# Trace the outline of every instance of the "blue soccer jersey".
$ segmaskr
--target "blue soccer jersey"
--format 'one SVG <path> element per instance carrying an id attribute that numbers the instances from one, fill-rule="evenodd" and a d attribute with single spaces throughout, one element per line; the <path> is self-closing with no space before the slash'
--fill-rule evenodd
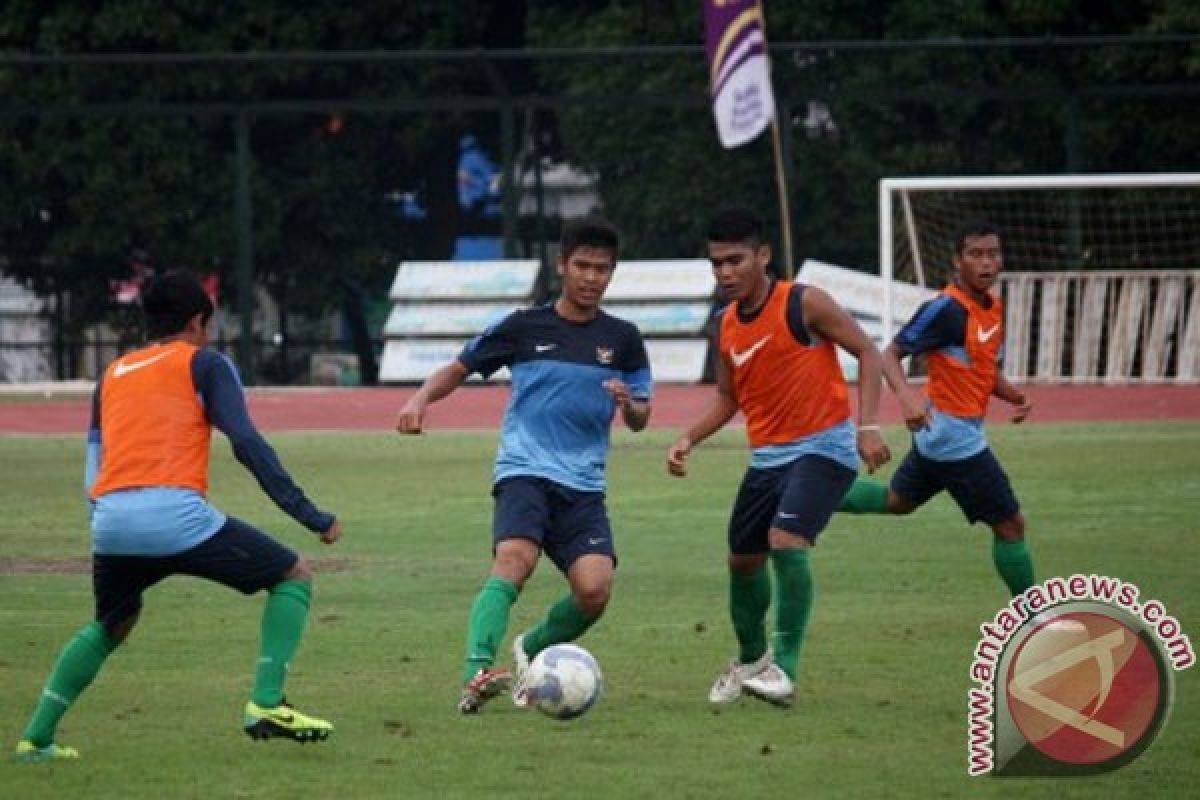
<path id="1" fill-rule="evenodd" d="M 615 402 L 602 383 L 612 378 L 626 383 L 634 400 L 648 401 L 652 393 L 652 376 L 642 336 L 634 325 L 600 311 L 594 319 L 581 323 L 565 320 L 550 305 L 514 312 L 468 344 L 458 358 L 465 368 L 487 377 L 503 366 L 511 368 L 513 389 L 505 414 L 494 472 L 495 481 L 514 476 L 538 476 L 581 491 L 602 491 L 605 487 L 605 473 Z"/>

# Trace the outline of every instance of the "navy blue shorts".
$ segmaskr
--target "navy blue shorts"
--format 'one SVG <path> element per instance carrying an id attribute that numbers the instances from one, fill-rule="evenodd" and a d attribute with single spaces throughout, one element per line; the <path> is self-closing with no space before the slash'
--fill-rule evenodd
<path id="1" fill-rule="evenodd" d="M 1007 475 L 989 447 L 969 458 L 957 461 L 941 462 L 924 457 L 913 447 L 893 476 L 890 487 L 893 492 L 918 507 L 922 505 L 943 489 L 949 492 L 970 523 L 981 521 L 989 525 L 994 525 L 1016 516 L 1020 509 Z"/>
<path id="2" fill-rule="evenodd" d="M 142 592 L 170 575 L 189 575 L 208 579 L 248 594 L 273 587 L 299 560 L 296 553 L 255 528 L 230 516 L 223 527 L 210 538 L 183 552 L 167 556 L 93 555 L 93 586 L 96 608 L 96 618 L 110 634 L 123 622 L 142 610 Z"/>
<path id="3" fill-rule="evenodd" d="M 589 554 L 606 555 L 616 561 L 612 533 L 606 509 L 604 492 L 578 491 L 541 477 L 517 476 L 500 480 L 494 487 L 493 546 L 504 539 L 523 538 L 535 541 L 561 572 L 566 572 L 579 557 Z"/>
<path id="4" fill-rule="evenodd" d="M 769 552 L 768 532 L 773 527 L 801 536 L 813 542 L 827 524 L 856 477 L 856 472 L 833 460 L 819 455 L 807 455 L 779 468 L 748 468 L 741 483 L 730 518 L 728 538 L 730 552 L 743 555 Z"/>

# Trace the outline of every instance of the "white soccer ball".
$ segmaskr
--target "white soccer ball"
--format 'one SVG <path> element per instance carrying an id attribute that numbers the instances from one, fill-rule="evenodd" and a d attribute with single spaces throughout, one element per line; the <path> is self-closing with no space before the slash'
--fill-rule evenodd
<path id="1" fill-rule="evenodd" d="M 595 704 L 603 690 L 603 677 L 596 659 L 585 649 L 573 644 L 557 644 L 549 647 L 537 654 L 530 665 L 527 684 L 529 704 L 548 716 L 561 720 L 574 719 L 584 714 Z"/>

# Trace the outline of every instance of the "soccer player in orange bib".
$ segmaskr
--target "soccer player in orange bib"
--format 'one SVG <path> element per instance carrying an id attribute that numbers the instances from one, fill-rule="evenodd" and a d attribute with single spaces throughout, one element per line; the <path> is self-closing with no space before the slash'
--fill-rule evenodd
<path id="1" fill-rule="evenodd" d="M 948 491 L 970 523 L 985 522 L 993 531 L 993 562 L 996 570 L 1014 597 L 1034 584 L 1034 568 L 1024 534 L 1025 523 L 1008 477 L 988 446 L 983 429 L 983 418 L 992 395 L 1015 406 L 1012 422 L 1021 423 L 1033 408 L 1027 397 L 1004 377 L 1000 369 L 1005 335 L 1002 300 L 991 290 L 1003 266 L 1000 230 L 986 221 L 971 221 L 960 228 L 954 240 L 955 279 L 940 295 L 921 306 L 884 352 L 884 358 L 901 376 L 901 383 L 892 383 L 899 397 L 920 398 L 922 394 L 902 380 L 901 359 L 909 355 L 926 354 L 928 370 L 928 419 L 909 428 L 914 431 L 913 445 L 888 487 L 866 479 L 855 483 L 839 510 L 855 513 L 909 514 L 943 490 Z"/>
<path id="2" fill-rule="evenodd" d="M 142 304 L 150 344 L 113 361 L 96 386 L 89 434 L 85 481 L 90 499 L 95 619 L 80 629 L 62 651 L 15 752 L 18 761 L 35 762 L 78 758 L 77 750 L 54 742 L 59 720 L 98 674 L 108 656 L 124 641 L 139 619 L 143 592 L 170 575 L 182 574 L 206 578 L 247 594 L 268 591 L 262 619 L 262 640 L 251 700 L 245 705 L 244 730 L 254 738 L 284 737 L 299 741 L 323 741 L 333 729 L 328 722 L 293 709 L 283 700 L 283 683 L 308 617 L 312 570 L 296 553 L 249 525 L 223 513 L 207 502 L 210 438 L 213 425 L 227 435 L 238 458 L 278 506 L 330 545 L 342 535 L 336 517 L 317 509 L 293 481 L 250 420 L 237 371 L 225 356 L 206 348 L 214 306 L 197 279 L 184 273 L 170 272 L 156 279 L 143 291 Z"/>
<path id="3" fill-rule="evenodd" d="M 798 659 L 814 596 L 809 552 L 856 476 L 860 457 L 872 472 L 891 458 L 876 419 L 883 365 L 878 351 L 852 317 L 819 288 L 774 278 L 767 272 L 771 257 L 762 219 L 748 210 L 730 209 L 720 212 L 709 222 L 707 249 L 721 293 L 730 302 L 722 313 L 717 337 L 716 392 L 708 408 L 667 451 L 669 473 L 684 477 L 691 451 L 742 411 L 752 454 L 729 521 L 730 612 L 740 654 L 718 677 L 708 697 L 715 704 L 732 703 L 745 692 L 778 705 L 792 704 Z M 848 389 L 834 346 L 839 345 L 859 360 L 858 423 L 853 423 Z M 765 566 L 769 558 L 774 572 L 775 629 L 772 647 L 767 644 L 765 616 L 772 599 L 772 579 Z"/>

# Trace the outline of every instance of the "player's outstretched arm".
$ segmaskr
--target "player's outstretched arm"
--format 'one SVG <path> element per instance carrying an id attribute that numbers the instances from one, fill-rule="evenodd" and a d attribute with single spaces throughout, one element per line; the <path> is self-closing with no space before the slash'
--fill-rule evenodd
<path id="1" fill-rule="evenodd" d="M 930 411 L 930 403 L 923 393 L 908 383 L 906 378 L 902 360 L 905 355 L 894 340 L 881 354 L 881 358 L 884 376 L 900 404 L 907 428 L 913 432 L 926 428 L 931 424 Z"/>
<path id="2" fill-rule="evenodd" d="M 858 451 L 871 474 L 890 459 L 890 452 L 883 438 L 878 419 L 878 410 L 883 371 L 882 360 L 878 350 L 855 320 L 824 291 L 810 286 L 805 291 L 803 299 L 804 320 L 811 330 L 838 345 L 857 358 L 859 366 L 858 383 L 859 407 L 858 436 Z"/>
<path id="3" fill-rule="evenodd" d="M 455 360 L 441 367 L 429 375 L 421 386 L 407 401 L 398 414 L 395 428 L 398 432 L 408 434 L 418 434 L 422 432 L 425 413 L 428 406 L 444 398 L 461 386 L 469 374 L 467 367 L 459 361 Z"/>
<path id="4" fill-rule="evenodd" d="M 1018 424 L 1024 421 L 1032 410 L 1033 406 L 1025 393 L 1011 384 L 1003 374 L 998 372 L 993 390 L 993 395 L 1015 406 L 1011 420 L 1013 424 Z"/>
<path id="5" fill-rule="evenodd" d="M 279 508 L 309 530 L 320 535 L 323 541 L 331 543 L 341 536 L 341 527 L 335 516 L 316 507 L 286 471 L 274 450 L 254 426 L 246 406 L 244 393 L 232 362 L 214 351 L 202 350 L 193 359 L 193 379 L 204 403 L 209 422 L 228 437 L 236 459 L 252 473 L 263 490 Z"/>
<path id="6" fill-rule="evenodd" d="M 734 389 L 730 365 L 723 355 L 719 355 L 716 364 L 716 391 L 712 401 L 703 413 L 667 451 L 667 466 L 669 474 L 679 477 L 687 476 L 687 460 L 693 447 L 699 444 L 728 423 L 738 411 L 738 405 Z"/>

